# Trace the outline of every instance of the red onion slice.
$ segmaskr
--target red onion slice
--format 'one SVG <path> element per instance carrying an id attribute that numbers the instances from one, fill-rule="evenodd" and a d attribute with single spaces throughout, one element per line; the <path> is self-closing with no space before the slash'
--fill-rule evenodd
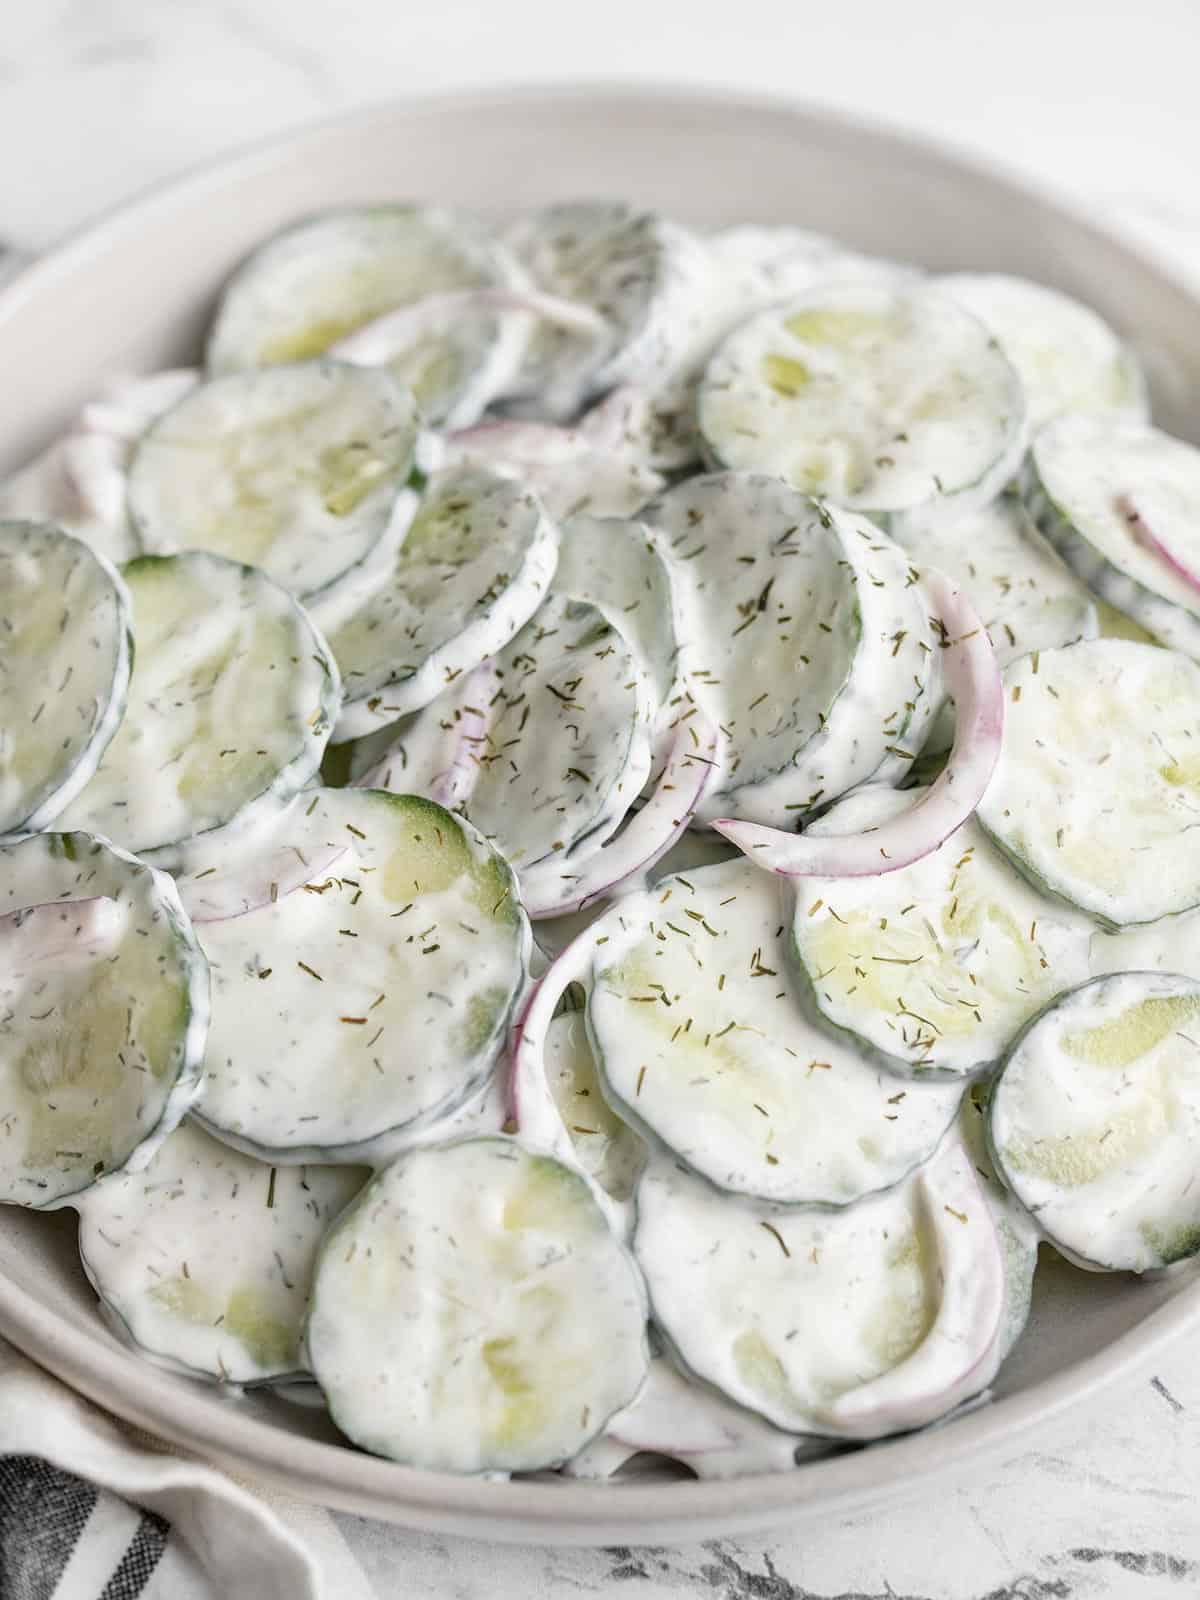
<path id="1" fill-rule="evenodd" d="M 530 991 L 518 1015 L 510 1037 L 510 1111 L 519 1133 L 572 1167 L 578 1167 L 572 1143 L 547 1083 L 545 1064 L 546 1035 L 562 998 L 571 983 L 583 983 L 590 973 L 598 935 L 602 936 L 603 918 L 580 933 L 552 963 Z"/>
<path id="2" fill-rule="evenodd" d="M 73 954 L 96 954 L 99 948 L 109 945 L 120 931 L 124 920 L 118 901 L 106 895 L 82 899 L 41 903 L 19 909 L 0 917 L 0 970 L 7 975 L 17 975 Z"/>
<path id="3" fill-rule="evenodd" d="M 192 921 L 199 924 L 230 919 L 249 913 L 330 876 L 332 869 L 350 853 L 349 847 L 340 843 L 304 843 L 300 844 L 271 844 L 250 861 L 236 860 L 226 867 L 216 866 L 177 878 L 177 886 L 182 901 Z"/>
<path id="4" fill-rule="evenodd" d="M 947 766 L 921 799 L 908 810 L 874 828 L 850 835 L 793 834 L 756 824 L 727 819 L 716 821 L 714 827 L 761 867 L 787 877 L 870 877 L 899 870 L 932 853 L 971 816 L 987 788 L 1000 754 L 1003 725 L 1003 693 L 1000 673 L 984 626 L 963 592 L 946 576 L 931 571 L 924 581 L 942 636 L 941 666 L 945 687 L 955 700 L 955 736 Z"/>
<path id="5" fill-rule="evenodd" d="M 607 843 L 581 859 L 548 857 L 520 874 L 523 904 L 533 919 L 576 913 L 598 898 L 613 892 L 635 875 L 648 871 L 683 834 L 717 769 L 721 739 L 718 729 L 700 708 L 679 726 L 663 772 L 646 802 Z"/>
<path id="6" fill-rule="evenodd" d="M 1116 504 L 1137 542 L 1156 556 L 1179 578 L 1193 590 L 1200 594 L 1200 572 L 1172 549 L 1169 537 L 1164 537 L 1170 527 L 1171 519 L 1170 507 L 1152 495 L 1145 494 L 1135 495 L 1126 493 L 1118 496 Z"/>
<path id="7" fill-rule="evenodd" d="M 574 333 L 601 338 L 608 330 L 608 320 L 589 306 L 554 295 L 495 287 L 434 294 L 380 315 L 334 343 L 327 352 L 328 356 L 356 365 L 375 366 L 391 361 L 422 339 L 449 333 L 462 317 L 478 312 L 524 313 Z"/>

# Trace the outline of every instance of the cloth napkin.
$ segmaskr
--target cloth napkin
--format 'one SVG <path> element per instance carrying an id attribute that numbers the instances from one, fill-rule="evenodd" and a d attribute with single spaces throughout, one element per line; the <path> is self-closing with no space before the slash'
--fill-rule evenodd
<path id="1" fill-rule="evenodd" d="M 242 1483 L 104 1414 L 0 1341 L 0 1600 L 374 1600 L 374 1595 L 330 1514 L 322 1509 Z"/>

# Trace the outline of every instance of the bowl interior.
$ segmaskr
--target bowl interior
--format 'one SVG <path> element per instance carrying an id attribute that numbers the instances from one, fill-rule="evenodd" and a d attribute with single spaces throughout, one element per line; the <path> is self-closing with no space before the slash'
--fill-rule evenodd
<path id="1" fill-rule="evenodd" d="M 1086 299 L 1130 338 L 1149 368 L 1159 421 L 1182 436 L 1200 440 L 1200 304 L 1160 271 L 1078 217 L 1002 178 L 882 131 L 764 102 L 668 91 L 537 90 L 457 97 L 385 107 L 269 146 L 153 195 L 71 242 L 0 294 L 0 472 L 13 468 L 45 441 L 106 376 L 194 359 L 218 284 L 237 260 L 275 227 L 320 207 L 417 196 L 495 214 L 579 194 L 622 195 L 698 224 L 782 220 L 834 233 L 856 247 L 943 268 L 1011 271 L 1039 279 Z M 498 1484 L 453 1480 L 396 1467 L 344 1448 L 321 1413 L 263 1394 L 231 1397 L 148 1366 L 123 1348 L 101 1322 L 74 1256 L 74 1213 L 40 1216 L 5 1208 L 0 1218 L 0 1331 L 101 1403 L 178 1442 L 328 1503 L 443 1531 L 546 1542 L 641 1542 L 706 1537 L 867 1503 L 1010 1440 L 1017 1432 L 1110 1379 L 1200 1317 L 1198 1274 L 1185 1268 L 1148 1280 L 1083 1274 L 1049 1260 L 1039 1273 L 1032 1326 L 996 1384 L 994 1401 L 932 1431 L 816 1462 L 785 1476 L 720 1484 L 639 1479 L 619 1487 L 553 1482 Z"/>

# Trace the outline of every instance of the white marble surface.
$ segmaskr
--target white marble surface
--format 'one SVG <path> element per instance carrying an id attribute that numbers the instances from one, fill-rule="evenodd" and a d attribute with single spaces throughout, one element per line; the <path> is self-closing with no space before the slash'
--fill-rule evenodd
<path id="1" fill-rule="evenodd" d="M 565 77 L 671 79 L 783 92 L 937 133 L 1061 185 L 1136 233 L 1200 283 L 1200 122 L 1194 81 L 1200 50 L 1198 0 L 977 0 L 849 0 L 820 6 L 800 0 L 608 0 L 593 6 L 542 0 L 187 0 L 0 0 L 0 242 L 34 250 L 144 185 L 262 135 L 399 91 Z M 1200 1374 L 1194 1348 L 1178 1347 L 1158 1371 L 1051 1427 L 1024 1451 L 922 1501 L 798 1534 L 664 1551 L 553 1552 L 465 1544 L 336 1519 L 381 1600 L 400 1595 L 467 1600 L 583 1595 L 650 1600 L 687 1593 L 724 1600 L 1170 1600 L 1200 1592 Z"/>

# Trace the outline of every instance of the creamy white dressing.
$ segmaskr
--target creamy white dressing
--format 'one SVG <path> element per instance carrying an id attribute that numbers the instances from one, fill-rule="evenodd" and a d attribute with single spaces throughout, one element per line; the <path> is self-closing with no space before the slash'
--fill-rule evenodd
<path id="1" fill-rule="evenodd" d="M 143 552 L 168 555 L 182 549 L 201 550 L 254 565 L 298 596 L 321 593 L 365 559 L 388 529 L 397 496 L 404 490 L 413 468 L 419 421 L 411 393 L 388 374 L 322 359 L 232 375 L 201 384 L 148 430 L 137 446 L 129 471 L 129 510 Z"/>
<path id="2" fill-rule="evenodd" d="M 1140 422 L 1080 415 L 1063 417 L 1044 427 L 1033 441 L 1028 499 L 1039 526 L 1079 576 L 1111 604 L 1148 629 L 1163 645 L 1200 654 L 1200 592 L 1139 534 L 1132 512 L 1139 510 L 1160 542 L 1176 549 L 1193 571 L 1200 570 L 1200 450 Z"/>
<path id="3" fill-rule="evenodd" d="M 208 970 L 169 878 L 87 834 L 42 834 L 0 849 L 0 918 L 37 906 L 28 919 L 13 918 L 0 961 L 0 1073 L 5 1160 L 0 1170 L 0 1200 L 37 1207 L 60 1205 L 108 1173 L 144 1165 L 197 1096 L 208 1014 Z"/>
<path id="4" fill-rule="evenodd" d="M 1200 1187 L 1196 1182 L 1196 1148 L 1200 1133 L 1200 983 L 1168 974 L 1127 973 L 1101 978 L 1063 997 L 1021 1038 L 991 1093 L 988 1130 L 992 1153 L 1007 1182 L 1054 1246 L 1079 1264 L 1106 1270 L 1147 1271 L 1200 1251 Z"/>
<path id="5" fill-rule="evenodd" d="M 806 493 L 821 495 L 849 509 L 887 515 L 953 497 L 982 506 L 1013 476 L 1025 447 L 1026 427 L 1020 379 L 984 326 L 951 299 L 927 288 L 865 283 L 818 287 L 754 317 L 727 339 L 709 365 L 698 395 L 698 419 L 710 457 L 727 467 L 775 473 Z"/>
<path id="6" fill-rule="evenodd" d="M 653 1313 L 686 1367 L 731 1399 L 786 1431 L 872 1437 L 928 1422 L 987 1385 L 996 1370 L 1004 1313 L 1003 1259 L 991 1216 L 961 1145 L 952 1139 L 922 1171 L 896 1189 L 837 1213 L 786 1210 L 732 1200 L 665 1160 L 651 1166 L 638 1188 L 634 1252 L 648 1280 Z"/>
<path id="7" fill-rule="evenodd" d="M 63 826 L 97 830 L 139 852 L 176 862 L 187 839 L 232 823 L 255 802 L 269 810 L 294 794 L 314 775 L 329 734 L 339 692 L 336 669 L 311 621 L 287 594 L 258 571 L 199 551 L 170 558 L 144 558 L 123 569 L 132 604 L 136 662 L 131 679 L 127 714 L 90 781 L 59 817 Z"/>
<path id="8" fill-rule="evenodd" d="M 1028 885 L 972 819 L 924 859 L 875 879 L 803 879 L 798 888 L 792 927 L 794 946 L 818 1010 L 834 1027 L 846 1030 L 895 1069 L 918 1075 L 976 1073 L 998 1059 L 1021 1027 L 1057 993 L 1086 976 L 1092 921 Z M 841 802 L 812 827 L 814 832 L 836 834 L 870 828 L 919 800 L 922 791 L 867 788 Z"/>
<path id="9" fill-rule="evenodd" d="M 227 285 L 208 342 L 208 367 L 219 373 L 313 358 L 384 314 L 435 293 L 463 289 L 524 288 L 524 274 L 477 222 L 440 208 L 396 205 L 325 213 L 282 231 L 252 254 Z M 429 421 L 453 427 L 470 425 L 517 369 L 529 332 L 529 319 L 519 314 L 480 311 L 457 316 L 452 326 L 406 346 L 393 362 L 397 377 L 412 389 Z"/>
<path id="10" fill-rule="evenodd" d="M 920 512 L 892 520 L 891 534 L 919 567 L 938 569 L 959 582 L 985 625 L 998 664 L 1002 667 L 1030 651 L 1054 648 L 1097 636 L 1100 626 L 1095 597 L 1069 569 L 1038 532 L 1019 498 L 1005 493 L 980 510 L 961 515 Z M 926 751 L 948 748 L 953 740 L 953 709 L 947 705 L 925 747 Z"/>
<path id="11" fill-rule="evenodd" d="M 78 795 L 94 773 L 124 714 L 131 670 L 130 606 L 127 591 L 113 567 L 81 542 L 48 525 L 24 522 L 0 522 L 0 688 L 3 710 L 0 720 L 0 834 L 44 829 Z"/>
<path id="12" fill-rule="evenodd" d="M 0 518 L 27 519 L 49 522 L 76 536 L 107 560 L 120 564 L 136 554 L 137 547 L 126 508 L 126 473 L 135 440 L 160 415 L 193 388 L 200 375 L 193 369 L 172 369 L 143 378 L 120 377 L 107 382 L 95 400 L 86 405 L 67 431 L 0 486 Z"/>
<path id="13" fill-rule="evenodd" d="M 935 283 L 989 328 L 1018 372 L 1025 395 L 1031 431 L 1056 416 L 1069 412 L 1136 419 L 1148 418 L 1149 404 L 1145 379 L 1131 351 L 1123 345 L 1113 330 L 1090 308 L 1061 293 L 1025 279 L 1002 275 L 961 273 L 940 277 Z"/>
<path id="14" fill-rule="evenodd" d="M 646 1374 L 645 1304 L 639 1276 L 582 1179 L 558 1162 L 508 1139 L 490 1137 L 428 1147 L 403 1157 L 380 1174 L 326 1237 L 318 1265 L 307 1342 L 311 1363 L 340 1428 L 367 1449 L 416 1465 L 459 1472 L 530 1471 L 561 1464 L 601 1432 L 612 1415 L 633 1400 Z"/>
<path id="15" fill-rule="evenodd" d="M 937 703 L 930 670 L 934 654 L 927 609 L 903 553 L 865 519 L 827 509 L 775 480 L 755 474 L 721 473 L 689 480 L 646 508 L 645 520 L 664 535 L 676 567 L 683 624 L 681 662 L 690 693 L 702 702 L 725 739 L 720 771 L 697 812 L 702 821 L 731 815 L 785 827 L 887 765 L 906 773 Z"/>
<path id="16" fill-rule="evenodd" d="M 316 879 L 245 914 L 198 926 L 212 974 L 212 1011 L 201 1118 L 214 1133 L 264 1158 L 289 1162 L 386 1159 L 423 1126 L 456 1109 L 481 1086 L 499 1052 L 512 1008 L 524 981 L 529 935 L 508 867 L 456 819 L 427 801 L 363 790 L 317 790 L 305 806 L 307 828 L 316 838 L 349 845 L 349 853 Z"/>
<path id="17" fill-rule="evenodd" d="M 720 1188 L 779 1202 L 845 1206 L 899 1181 L 930 1157 L 958 1110 L 959 1085 L 909 1083 L 867 1061 L 853 1043 L 843 1045 L 813 1025 L 802 1010 L 790 976 L 787 932 L 791 896 L 778 879 L 740 858 L 734 862 L 663 880 L 605 920 L 605 941 L 596 947 L 587 1017 L 607 1094 L 623 1115 Z"/>
<path id="18" fill-rule="evenodd" d="M 1200 845 L 1195 827 L 1200 818 L 1200 665 L 1181 655 L 1131 641 L 1103 639 L 1016 660 L 1005 672 L 1006 718 L 1001 757 L 978 813 L 981 822 L 1026 872 L 1060 896 L 1111 925 L 1146 922 L 1200 903 Z"/>
<path id="19" fill-rule="evenodd" d="M 441 474 L 433 480 L 406 532 L 386 577 L 328 632 L 328 640 L 341 672 L 344 700 L 337 727 L 338 739 L 370 732 L 428 704 L 460 676 L 506 646 L 540 606 L 555 569 L 558 536 L 536 499 L 523 489 L 488 472 L 468 469 Z"/>
<path id="20" fill-rule="evenodd" d="M 189 1120 L 174 1131 L 145 1170 L 106 1179 L 77 1200 L 81 1259 L 96 1292 L 135 1347 L 181 1369 L 234 1384 L 259 1382 L 304 1371 L 301 1336 L 317 1248 L 330 1223 L 360 1190 L 368 1174 L 360 1167 L 272 1167 L 226 1147 Z"/>

